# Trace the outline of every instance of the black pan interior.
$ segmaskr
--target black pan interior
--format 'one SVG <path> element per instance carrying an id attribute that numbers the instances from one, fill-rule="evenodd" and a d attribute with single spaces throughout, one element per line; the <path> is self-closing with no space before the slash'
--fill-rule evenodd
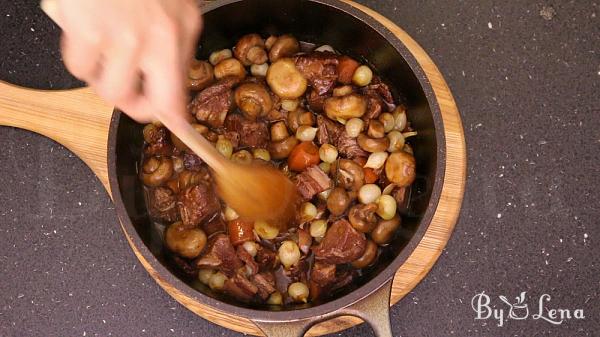
<path id="1" fill-rule="evenodd" d="M 232 47 L 240 36 L 248 33 L 257 32 L 263 35 L 290 33 L 301 40 L 318 44 L 330 44 L 340 52 L 357 58 L 372 65 L 376 71 L 393 90 L 396 99 L 407 104 L 409 120 L 420 135 L 411 140 L 417 162 L 418 177 L 412 189 L 409 211 L 403 217 L 403 224 L 396 238 L 379 260 L 378 264 L 366 272 L 363 278 L 354 285 L 355 289 L 387 267 L 414 235 L 429 204 L 436 176 L 438 153 L 438 144 L 433 114 L 422 85 L 409 64 L 402 56 L 395 45 L 386 40 L 387 34 L 383 35 L 366 23 L 345 12 L 327 4 L 339 2 L 285 1 L 254 0 L 250 1 L 230 1 L 227 5 L 211 10 L 204 15 L 204 29 L 197 53 L 197 58 L 206 59 L 211 51 Z M 162 227 L 151 224 L 144 201 L 142 185 L 138 179 L 137 171 L 143 143 L 142 126 L 121 114 L 116 137 L 116 170 L 120 193 L 129 217 L 139 236 L 154 255 L 164 266 L 191 286 L 206 294 L 238 306 L 242 304 L 221 298 L 197 282 L 182 278 L 166 259 L 162 246 Z"/>

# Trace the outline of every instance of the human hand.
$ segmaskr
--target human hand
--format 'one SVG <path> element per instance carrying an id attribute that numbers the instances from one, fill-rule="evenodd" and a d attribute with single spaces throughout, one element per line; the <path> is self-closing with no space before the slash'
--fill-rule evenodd
<path id="1" fill-rule="evenodd" d="M 114 104 L 138 122 L 148 122 L 154 120 L 154 112 L 185 114 L 186 97 L 184 80 L 187 76 L 187 67 L 195 49 L 195 45 L 201 28 L 201 16 L 195 0 L 42 0 L 42 9 L 63 29 L 62 46 L 63 59 L 71 74 L 85 81 L 104 99 Z"/>

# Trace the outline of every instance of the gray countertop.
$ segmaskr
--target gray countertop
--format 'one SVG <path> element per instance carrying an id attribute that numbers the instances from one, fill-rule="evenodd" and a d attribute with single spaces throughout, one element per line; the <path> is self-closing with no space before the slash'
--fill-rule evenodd
<path id="1" fill-rule="evenodd" d="M 392 309 L 392 324 L 396 336 L 600 336 L 600 204 L 598 200 L 600 179 L 600 7 L 593 1 L 398 1 L 361 1 L 392 19 L 416 39 L 437 63 L 453 92 L 462 116 L 468 149 L 468 184 L 459 223 L 442 256 L 423 282 Z M 83 162 L 57 143 L 29 132 L 0 126 L 0 336 L 235 336 L 235 333 L 201 319 L 177 303 L 156 285 L 131 252 L 120 230 L 114 208 L 102 186 Z M 79 85 L 61 66 L 57 30 L 36 8 L 37 0 L 0 0 L 0 79 L 25 86 L 40 88 L 65 88 Z M 544 301 L 544 318 L 550 309 L 583 309 L 584 319 L 569 319 L 557 325 L 535 317 L 542 294 L 551 295 L 551 301 Z M 472 298 L 483 291 L 490 296 L 491 306 L 504 311 L 503 327 L 493 318 L 477 320 L 472 305 Z M 505 295 L 511 303 L 523 291 L 531 314 L 524 320 L 510 319 L 508 309 L 497 296 Z M 373 333 L 364 325 L 345 331 L 342 336 L 365 336 Z M 525 309 L 516 307 L 514 314 L 520 316 Z"/>

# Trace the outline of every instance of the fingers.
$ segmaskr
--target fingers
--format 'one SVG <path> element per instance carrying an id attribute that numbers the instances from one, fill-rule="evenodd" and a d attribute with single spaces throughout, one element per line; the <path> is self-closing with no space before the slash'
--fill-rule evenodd
<path id="1" fill-rule="evenodd" d="M 62 56 L 66 67 L 75 77 L 88 82 L 94 79 L 100 71 L 101 58 L 99 42 L 86 40 L 87 39 L 74 39 L 70 36 L 63 34 L 61 41 Z"/>
<path id="2" fill-rule="evenodd" d="M 183 61 L 179 30 L 181 29 L 172 23 L 169 25 L 157 25 L 152 30 L 152 34 L 155 38 L 149 40 L 147 44 L 141 64 L 141 68 L 144 74 L 144 94 L 156 109 L 155 113 L 185 115 L 186 111 L 185 105 L 186 101 L 186 97 L 184 89 L 184 75 L 186 71 Z"/>
<path id="3" fill-rule="evenodd" d="M 139 65 L 140 43 L 138 37 L 133 34 L 124 33 L 115 39 L 117 41 L 104 52 L 103 57 L 102 72 L 95 78 L 90 83 L 95 87 L 97 92 L 105 99 L 114 103 L 119 106 L 132 99 L 139 94 L 139 84 L 140 80 Z"/>

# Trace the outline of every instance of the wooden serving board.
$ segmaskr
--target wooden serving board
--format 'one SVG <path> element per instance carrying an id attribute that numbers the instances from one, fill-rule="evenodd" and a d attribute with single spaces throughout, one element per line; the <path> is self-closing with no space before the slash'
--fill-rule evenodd
<path id="1" fill-rule="evenodd" d="M 112 106 L 104 102 L 88 88 L 62 91 L 46 91 L 27 89 L 0 82 L 0 124 L 30 130 L 48 137 L 62 144 L 78 156 L 93 170 L 110 194 L 107 166 L 107 150 L 108 132 L 113 110 Z M 438 100 L 443 120 L 446 143 L 446 160 L 445 175 L 439 204 L 428 229 L 422 240 L 408 259 L 396 272 L 392 287 L 391 304 L 395 304 L 416 286 L 425 276 L 439 257 L 451 234 L 458 218 L 464 192 L 466 176 L 466 149 L 462 124 L 458 110 L 449 88 L 435 64 L 419 45 L 404 31 L 389 20 L 368 8 L 350 1 L 343 0 L 374 18 L 396 35 L 408 48 L 424 70 Z M 233 330 L 252 335 L 264 335 L 250 320 L 220 311 L 188 299 L 155 272 L 130 239 L 136 233 L 129 233 L 122 227 L 134 252 L 153 278 L 172 296 L 183 305 L 195 313 L 212 322 Z M 361 319 L 345 316 L 320 323 L 309 330 L 306 336 L 316 336 L 340 331 L 360 323 Z"/>

